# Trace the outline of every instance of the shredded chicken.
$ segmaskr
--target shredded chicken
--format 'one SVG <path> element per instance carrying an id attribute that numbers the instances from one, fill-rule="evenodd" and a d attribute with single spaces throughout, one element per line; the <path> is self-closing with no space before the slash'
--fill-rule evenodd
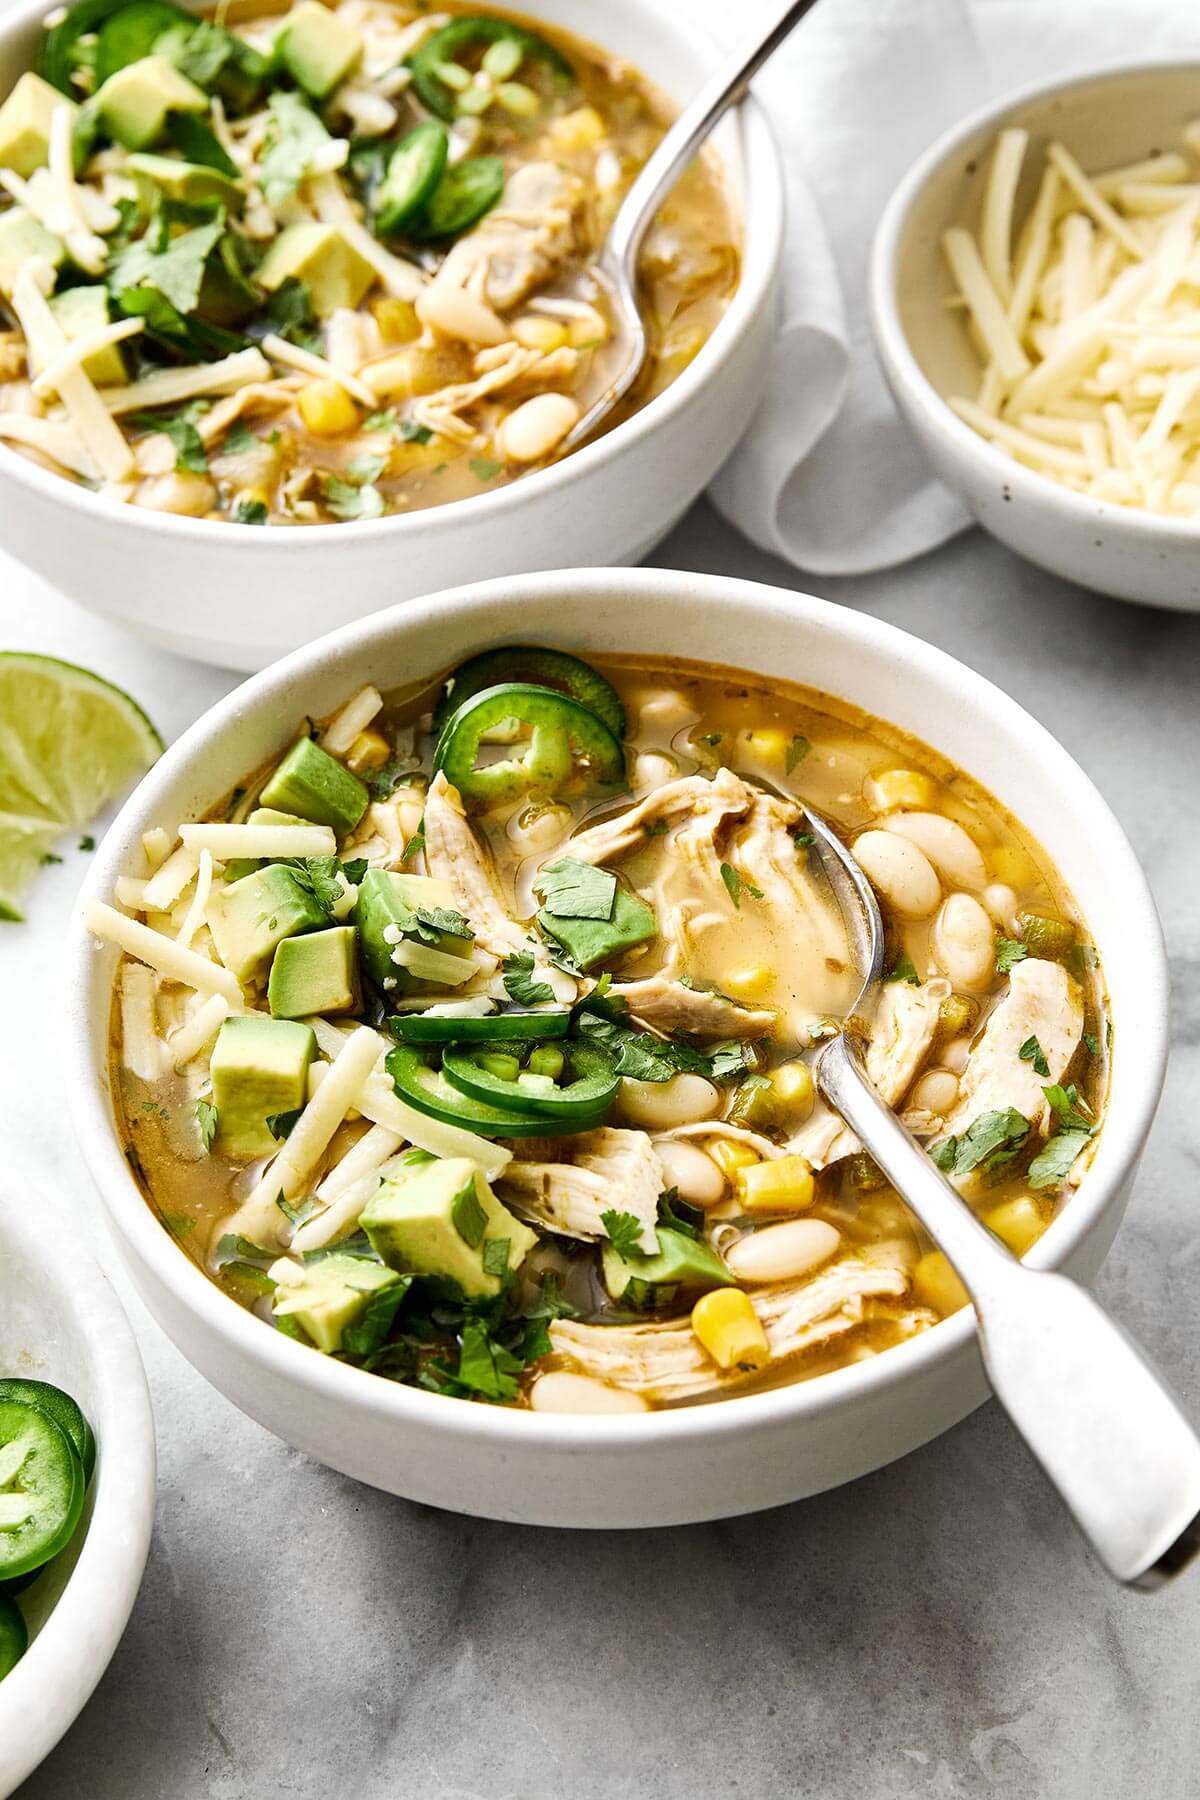
<path id="1" fill-rule="evenodd" d="M 458 908 L 473 925 L 478 946 L 500 958 L 530 949 L 525 931 L 508 916 L 490 858 L 465 818 L 457 791 L 439 770 L 427 792 L 424 816 L 425 853 L 429 874 L 450 884 Z"/>
<path id="2" fill-rule="evenodd" d="M 642 1224 L 641 1247 L 648 1254 L 657 1250 L 656 1226 L 659 1197 L 663 1189 L 662 1167 L 647 1134 L 641 1131 L 605 1127 L 569 1138 L 553 1140 L 553 1153 L 560 1157 L 569 1148 L 572 1162 L 515 1160 L 506 1167 L 497 1189 L 514 1211 L 559 1233 L 588 1241 L 603 1240 L 608 1234 L 601 1215 L 609 1209 L 632 1214 Z M 528 1140 L 515 1140 L 511 1146 L 518 1160 L 532 1147 Z"/>
<path id="3" fill-rule="evenodd" d="M 979 1114 L 1012 1108 L 1022 1113 L 1039 1130 L 1045 1130 L 1050 1110 L 1042 1086 L 1059 1081 L 1076 1050 L 1082 1033 L 1084 1013 L 1079 986 L 1057 962 L 1031 958 L 1017 964 L 1010 973 L 1008 992 L 988 1017 L 982 1035 L 970 1053 L 960 1082 L 959 1101 L 944 1123 L 946 1136 L 964 1131 Z M 1031 1037 L 1037 1038 L 1050 1072 L 1048 1078 L 1037 1073 L 1031 1062 L 1020 1060 L 1019 1049 Z"/>
<path id="4" fill-rule="evenodd" d="M 641 980 L 614 984 L 610 991 L 613 997 L 625 1000 L 636 1019 L 662 1032 L 681 1031 L 703 1037 L 725 1038 L 734 1036 L 749 1038 L 765 1035 L 773 1030 L 777 1022 L 774 1011 L 746 1007 L 722 994 L 688 986 L 679 981 L 656 975 Z"/>
<path id="5" fill-rule="evenodd" d="M 560 381 L 576 374 L 578 353 L 567 346 L 548 353 L 522 347 L 514 342 L 496 346 L 493 351 L 479 353 L 474 361 L 478 372 L 471 381 L 447 385 L 429 396 L 416 399 L 412 407 L 412 418 L 435 433 L 468 446 L 478 446 L 487 439 L 464 415 L 479 402 L 518 384 L 530 385 Z"/>
<path id="6" fill-rule="evenodd" d="M 452 247 L 441 268 L 439 278 L 476 291 L 490 306 L 502 312 L 513 308 L 546 279 L 568 256 L 575 244 L 575 221 L 585 191 L 579 178 L 552 161 L 523 164 L 509 176 L 503 202 Z"/>
<path id="7" fill-rule="evenodd" d="M 713 832 L 724 818 L 745 814 L 754 800 L 754 790 L 729 770 L 721 768 L 713 778 L 693 775 L 666 782 L 633 806 L 582 831 L 569 841 L 569 855 L 581 861 L 597 864 L 610 862 L 645 844 L 647 829 L 664 821 L 671 823 L 688 816 L 708 822 Z"/>
<path id="8" fill-rule="evenodd" d="M 554 1351 L 570 1360 L 583 1372 L 663 1402 L 682 1401 L 708 1392 L 735 1388 L 755 1377 L 737 1369 L 723 1371 L 708 1357 L 686 1320 L 629 1325 L 596 1325 L 561 1319 L 549 1328 Z M 897 1300 L 908 1291 L 908 1274 L 899 1266 L 873 1266 L 859 1259 L 846 1259 L 807 1279 L 761 1289 L 749 1297 L 765 1329 L 773 1364 L 781 1363 L 818 1344 L 857 1328 L 866 1316 L 867 1303 L 874 1299 Z M 934 1322 L 934 1314 L 914 1310 L 907 1318 L 914 1331 Z"/>

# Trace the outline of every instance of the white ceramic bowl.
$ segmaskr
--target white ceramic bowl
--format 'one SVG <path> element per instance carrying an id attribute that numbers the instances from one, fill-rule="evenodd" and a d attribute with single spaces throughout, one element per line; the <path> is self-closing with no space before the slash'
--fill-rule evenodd
<path id="1" fill-rule="evenodd" d="M 71 1545 L 19 1600 L 31 1628 L 31 1643 L 24 1657 L 0 1684 L 0 1796 L 8 1795 L 44 1758 L 78 1716 L 108 1664 L 125 1627 L 142 1578 L 150 1542 L 155 1496 L 154 1432 L 145 1378 L 131 1328 L 105 1276 L 72 1239 L 72 1226 L 55 1212 L 21 1210 L 10 1199 L 0 1211 L 0 1375 L 19 1375 L 54 1383 L 74 1396 L 90 1420 L 97 1438 L 97 1463 L 80 1528 Z"/>
<path id="2" fill-rule="evenodd" d="M 290 720 L 329 712 L 367 678 L 383 687 L 441 671 L 472 652 L 519 638 L 576 651 L 638 651 L 650 657 L 687 656 L 810 683 L 914 732 L 982 782 L 1043 841 L 1085 913 L 1106 971 L 1115 1022 L 1112 1100 L 1094 1166 L 1083 1188 L 1032 1251 L 1033 1263 L 1093 1274 L 1112 1240 L 1155 1109 L 1166 1057 L 1167 977 L 1158 920 L 1138 863 L 1106 804 L 1067 753 L 1011 699 L 945 654 L 879 621 L 804 595 L 706 576 L 645 570 L 558 573 L 492 582 L 426 599 L 350 626 L 246 683 L 189 730 L 145 779 L 104 839 L 83 893 L 108 898 L 117 875 L 137 866 L 142 831 L 200 813 L 286 744 Z M 846 1481 L 909 1451 L 970 1412 L 986 1395 L 969 1311 L 868 1362 L 780 1390 L 640 1417 L 578 1418 L 487 1408 L 393 1385 L 301 1347 L 237 1306 L 199 1272 L 152 1214 L 132 1178 L 113 1124 L 104 1061 L 115 958 L 75 928 L 69 948 L 67 1032 L 76 1129 L 138 1287 L 165 1330 L 199 1370 L 250 1415 L 300 1449 L 375 1486 L 450 1509 L 539 1524 L 602 1527 L 671 1524 L 766 1508 Z"/>
<path id="3" fill-rule="evenodd" d="M 938 140 L 908 172 L 885 208 L 874 243 L 870 276 L 870 305 L 877 348 L 895 402 L 934 469 L 988 531 L 1033 562 L 1089 588 L 1135 602 L 1200 611 L 1200 524 L 1144 513 L 1076 494 L 1007 458 L 955 415 L 944 401 L 951 393 L 974 395 L 982 372 L 961 314 L 944 306 L 953 286 L 941 252 L 941 234 L 950 224 L 977 225 L 993 141 L 1000 130 L 1019 125 L 1030 133 L 1030 147 L 1017 200 L 1017 219 L 1031 206 L 1044 145 L 1059 138 L 1088 170 L 1108 168 L 1177 146 L 1183 126 L 1195 118 L 1200 61 L 1109 67 L 1069 81 L 1040 84 L 975 114 Z"/>
<path id="4" fill-rule="evenodd" d="M 778 271 L 783 229 L 782 173 L 769 127 L 750 100 L 714 136 L 744 228 L 742 279 L 726 314 L 695 360 L 665 392 L 614 431 L 554 466 L 492 493 L 393 518 L 320 527 L 261 529 L 178 517 L 113 503 L 38 467 L 6 446 L 0 446 L 0 504 L 5 548 L 80 603 L 185 656 L 249 671 L 351 620 L 435 589 L 491 575 L 583 564 L 635 563 L 647 554 L 707 485 L 745 430 L 759 399 L 776 324 Z M 600 14 L 590 0 L 522 0 L 521 13 L 591 38 L 633 63 L 678 101 L 691 97 L 720 55 L 684 8 L 664 7 L 651 0 L 608 0 Z M 0 18 L 0 94 L 5 94 L 32 59 L 49 0 L 27 0 Z"/>

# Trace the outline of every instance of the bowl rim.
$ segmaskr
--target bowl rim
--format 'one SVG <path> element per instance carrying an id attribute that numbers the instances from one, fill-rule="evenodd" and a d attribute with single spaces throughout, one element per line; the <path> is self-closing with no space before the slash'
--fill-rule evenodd
<path id="1" fill-rule="evenodd" d="M 78 1240 L 78 1225 L 57 1203 L 28 1218 L 9 1205 L 0 1219 L 0 1245 L 13 1244 L 44 1281 L 54 1283 L 70 1300 L 86 1347 L 95 1390 L 91 1419 L 99 1446 L 90 1513 L 79 1555 L 57 1602 L 23 1657 L 0 1686 L 0 1790 L 7 1794 L 42 1762 L 80 1714 L 105 1671 L 121 1639 L 140 1588 L 150 1546 L 156 1498 L 156 1454 L 154 1425 L 145 1373 L 133 1329 L 108 1276 Z M 21 1720 L 22 1735 L 5 1728 Z"/>
<path id="2" fill-rule="evenodd" d="M 957 416 L 918 363 L 901 321 L 897 293 L 900 272 L 899 243 L 910 214 L 925 185 L 973 136 L 988 128 L 1001 129 L 1012 112 L 1029 104 L 1131 76 L 1192 70 L 1200 77 L 1200 57 L 1111 60 L 1088 67 L 1067 78 L 1038 79 L 984 105 L 946 130 L 916 159 L 891 194 L 878 223 L 871 248 L 868 273 L 868 307 L 877 351 L 889 381 L 926 422 L 979 477 L 997 480 L 1016 497 L 1062 510 L 1081 527 L 1116 529 L 1131 537 L 1193 545 L 1200 535 L 1200 522 L 1171 518 L 1077 493 L 1005 456 Z"/>
<path id="3" fill-rule="evenodd" d="M 649 435 L 668 425 L 694 398 L 747 335 L 772 288 L 782 256 L 784 236 L 784 175 L 780 150 L 764 110 L 751 92 L 734 108 L 731 116 L 739 133 L 744 176 L 737 214 L 743 235 L 739 280 L 726 310 L 694 359 L 669 386 L 613 429 L 559 461 L 496 490 L 374 520 L 342 521 L 334 528 L 337 543 L 365 544 L 395 536 L 400 540 L 445 527 L 467 529 L 506 511 L 513 514 L 600 470 Z M 184 543 L 244 546 L 247 554 L 260 557 L 276 550 L 292 556 L 314 546 L 309 528 L 251 530 L 227 520 L 196 519 L 120 504 L 43 468 L 0 443 L 0 479 L 8 477 L 51 501 L 57 500 L 102 525 L 124 522 L 136 531 Z M 671 10 L 654 7 L 653 0 L 622 0 L 634 12 L 654 13 L 656 24 L 672 28 L 715 67 L 724 51 L 721 43 L 703 21 L 675 21 Z M 52 0 L 26 0 L 0 20 L 0 46 L 54 10 Z M 182 0 L 182 4 L 198 8 L 201 0 Z"/>
<path id="4" fill-rule="evenodd" d="M 1168 973 L 1161 928 L 1146 878 L 1122 828 L 1087 774 L 1046 729 L 1004 692 L 962 662 L 891 624 L 804 593 L 725 577 L 670 570 L 637 568 L 552 571 L 464 585 L 348 623 L 252 677 L 207 712 L 167 751 L 125 804 L 94 858 L 79 899 L 110 898 L 114 881 L 177 775 L 201 760 L 210 741 L 248 714 L 281 703 L 293 685 L 317 679 L 329 661 L 351 658 L 420 625 L 466 615 L 485 620 L 492 602 L 549 602 L 564 591 L 651 607 L 658 596 L 683 594 L 726 605 L 745 624 L 752 609 L 764 627 L 806 625 L 904 665 L 918 662 L 949 686 L 957 703 L 990 720 L 1059 769 L 1072 788 L 1075 817 L 1086 819 L 1090 840 L 1105 844 L 1112 880 L 1125 893 L 1126 952 L 1141 965 L 1135 990 L 1140 1017 L 1123 1021 L 1115 1036 L 1113 1082 L 1119 1070 L 1123 1105 L 1106 1123 L 1086 1182 L 1026 1259 L 1035 1268 L 1055 1267 L 1068 1258 L 1122 1190 L 1137 1162 L 1154 1117 L 1165 1072 L 1168 1036 Z M 111 1122 L 106 1085 L 93 1057 L 92 942 L 83 928 L 77 904 L 67 942 L 68 1056 L 76 1103 L 72 1116 L 84 1157 L 116 1229 L 137 1263 L 235 1357 L 262 1365 L 272 1377 L 341 1407 L 395 1424 L 434 1427 L 460 1441 L 484 1439 L 511 1449 L 531 1444 L 560 1451 L 707 1444 L 740 1432 L 822 1415 L 879 1390 L 896 1389 L 969 1349 L 975 1337 L 974 1313 L 968 1308 L 876 1358 L 762 1393 L 726 1396 L 717 1404 L 600 1418 L 477 1406 L 374 1378 L 271 1331 L 213 1284 L 158 1222 L 133 1178 Z"/>

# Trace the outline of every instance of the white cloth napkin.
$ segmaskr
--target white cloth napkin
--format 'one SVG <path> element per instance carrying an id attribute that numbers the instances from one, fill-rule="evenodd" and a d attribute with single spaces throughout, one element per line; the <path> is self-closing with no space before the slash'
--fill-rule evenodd
<path id="1" fill-rule="evenodd" d="M 894 566 L 940 544 L 970 523 L 959 503 L 933 478 L 892 406 L 876 361 L 866 311 L 866 275 L 873 232 L 889 195 L 917 154 L 960 118 L 1013 90 L 1108 62 L 1194 52 L 1200 47 L 1200 11 L 1192 0 L 823 0 L 758 76 L 754 90 L 766 108 L 783 153 L 789 189 L 781 326 L 764 401 L 741 444 L 714 481 L 710 495 L 728 519 L 759 545 L 816 574 L 854 574 Z M 782 0 L 670 0 L 688 7 L 718 41 L 736 48 L 749 24 L 778 15 Z"/>

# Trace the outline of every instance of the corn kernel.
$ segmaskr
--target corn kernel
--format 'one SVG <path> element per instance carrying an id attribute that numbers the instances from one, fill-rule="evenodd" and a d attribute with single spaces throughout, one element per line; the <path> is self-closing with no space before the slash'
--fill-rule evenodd
<path id="1" fill-rule="evenodd" d="M 299 411 L 309 431 L 317 435 L 328 436 L 340 435 L 354 429 L 358 421 L 358 411 L 353 401 L 341 386 L 331 380 L 317 380 L 307 384 L 301 391 L 298 398 Z"/>
<path id="2" fill-rule="evenodd" d="M 770 1360 L 770 1350 L 763 1327 L 747 1295 L 740 1288 L 722 1288 L 708 1292 L 696 1303 L 691 1315 L 692 1329 L 703 1347 L 720 1368 L 760 1369 Z"/>
<path id="3" fill-rule="evenodd" d="M 744 1211 L 748 1214 L 806 1210 L 814 1199 L 814 1184 L 811 1168 L 801 1156 L 789 1155 L 742 1169 L 736 1175 L 738 1195 Z"/>
<path id="4" fill-rule="evenodd" d="M 967 1292 L 943 1253 L 935 1251 L 924 1255 L 915 1266 L 912 1277 L 914 1295 L 918 1303 L 946 1316 L 971 1303 Z"/>
<path id="5" fill-rule="evenodd" d="M 434 392 L 444 384 L 444 377 L 434 358 L 412 345 L 405 349 L 367 365 L 361 372 L 362 381 L 380 399 L 399 394 L 412 396 Z"/>
<path id="6" fill-rule="evenodd" d="M 864 791 L 868 803 L 878 812 L 886 812 L 898 808 L 924 810 L 932 806 L 936 797 L 936 784 L 926 775 L 918 771 L 900 768 L 886 771 L 867 780 Z"/>
<path id="7" fill-rule="evenodd" d="M 767 964 L 754 964 L 735 969 L 722 979 L 722 989 L 731 997 L 742 1000 L 754 1000 L 763 998 L 773 989 L 775 981 L 774 971 Z"/>
<path id="8" fill-rule="evenodd" d="M 567 114 L 556 120 L 551 129 L 551 134 L 558 147 L 568 150 L 593 147 L 603 141 L 606 135 L 606 129 L 603 119 L 594 108 L 587 106 Z"/>
<path id="9" fill-rule="evenodd" d="M 1030 1196 L 1019 1196 L 997 1206 L 984 1214 L 984 1224 L 1017 1256 L 1021 1258 L 1044 1231 L 1044 1222 L 1036 1203 Z"/>
<path id="10" fill-rule="evenodd" d="M 790 740 L 788 734 L 781 729 L 761 728 L 747 730 L 741 736 L 742 745 L 748 755 L 763 763 L 773 766 L 785 765 Z"/>
<path id="11" fill-rule="evenodd" d="M 371 310 L 384 339 L 393 342 L 410 342 L 421 334 L 421 323 L 411 302 L 387 295 L 372 302 Z"/>
<path id="12" fill-rule="evenodd" d="M 531 314 L 522 316 L 513 323 L 513 335 L 521 346 L 541 352 L 555 351 L 568 342 L 568 329 L 561 321 Z"/>
<path id="13" fill-rule="evenodd" d="M 755 1151 L 747 1144 L 734 1139 L 714 1138 L 706 1143 L 705 1150 L 722 1171 L 727 1181 L 734 1182 L 739 1172 L 758 1163 L 760 1159 Z"/>
<path id="14" fill-rule="evenodd" d="M 814 1101 L 814 1085 L 811 1072 L 807 1064 L 799 1059 L 781 1065 L 772 1071 L 769 1076 L 772 1087 L 780 1103 L 794 1113 L 800 1113 L 806 1118 L 811 1111 Z"/>
<path id="15" fill-rule="evenodd" d="M 359 734 L 352 743 L 346 757 L 347 766 L 355 773 L 371 772 L 380 768 L 388 761 L 391 753 L 389 743 L 380 733 L 368 729 Z"/>

